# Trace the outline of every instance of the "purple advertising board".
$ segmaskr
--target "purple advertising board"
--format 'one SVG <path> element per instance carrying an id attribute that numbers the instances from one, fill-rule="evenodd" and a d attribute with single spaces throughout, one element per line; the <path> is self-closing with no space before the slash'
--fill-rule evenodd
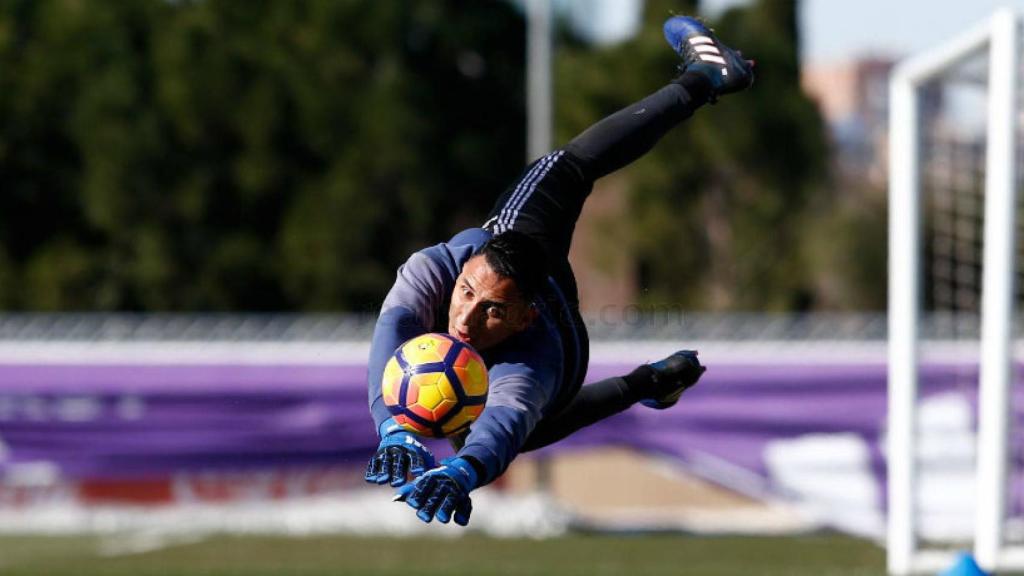
<path id="1" fill-rule="evenodd" d="M 44 364 L 0 364 L 0 439 L 5 447 L 0 467 L 35 461 L 55 462 L 65 478 L 124 477 L 167 474 L 183 470 L 244 469 L 364 462 L 377 443 L 366 405 L 366 365 L 358 364 Z M 886 365 L 836 362 L 828 364 L 718 364 L 671 410 L 657 411 L 636 407 L 578 433 L 548 450 L 564 450 L 599 445 L 623 445 L 684 460 L 707 454 L 757 474 L 765 474 L 764 445 L 772 440 L 815 433 L 853 433 L 863 438 L 872 449 L 873 466 L 881 474 L 883 457 L 879 448 L 886 414 Z M 971 366 L 942 365 L 922 368 L 922 390 L 928 395 L 962 387 L 977 371 Z M 595 363 L 588 372 L 590 381 L 628 372 L 634 365 Z"/>
<path id="2" fill-rule="evenodd" d="M 274 476 L 286 493 L 298 472 L 309 485 L 344 487 L 360 484 L 356 473 L 331 471 L 360 469 L 376 448 L 377 440 L 367 406 L 365 346 L 333 358 L 319 350 L 204 354 L 200 353 L 139 355 L 130 347 L 113 347 L 115 353 L 97 354 L 90 348 L 56 348 L 37 356 L 20 349 L 0 354 L 0 489 L 0 505 L 20 499 L 10 479 L 41 464 L 64 486 L 75 485 L 86 502 L 128 492 L 147 502 L 175 501 L 183 477 L 192 482 L 188 494 L 225 494 L 244 489 L 248 478 Z M 869 354 L 810 355 L 804 347 L 787 354 L 749 354 L 726 345 L 701 356 L 710 367 L 704 378 L 671 409 L 658 411 L 637 406 L 583 430 L 538 453 L 544 456 L 608 446 L 624 447 L 670 459 L 681 467 L 727 486 L 735 478 L 754 479 L 757 493 L 826 508 L 840 507 L 852 520 L 830 524 L 864 534 L 877 534 L 885 507 L 885 439 L 887 380 L 884 347 L 873 345 Z M 971 497 L 977 365 L 970 357 L 923 364 L 920 373 L 922 437 L 932 437 L 933 450 L 926 447 L 921 469 L 934 471 L 940 497 L 924 502 L 938 511 L 958 493 Z M 615 354 L 597 353 L 589 369 L 588 382 L 627 373 L 652 350 L 628 345 Z M 1020 474 L 1014 474 L 1012 509 L 1022 510 Z M 439 458 L 451 452 L 445 441 L 430 442 Z M 946 524 L 963 525 L 963 509 Z M 855 509 L 867 512 L 867 521 L 850 515 Z"/>

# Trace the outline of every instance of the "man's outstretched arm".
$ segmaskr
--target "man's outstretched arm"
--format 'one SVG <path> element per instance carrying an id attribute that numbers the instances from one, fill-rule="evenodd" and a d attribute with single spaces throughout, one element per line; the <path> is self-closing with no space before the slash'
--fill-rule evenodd
<path id="1" fill-rule="evenodd" d="M 523 443 L 540 419 L 543 404 L 549 396 L 537 394 L 535 390 L 544 388 L 529 376 L 510 375 L 492 382 L 487 406 L 473 426 L 465 444 L 454 457 L 444 460 L 439 467 L 430 470 L 410 483 L 401 487 L 394 500 L 404 501 L 418 511 L 416 516 L 428 524 L 435 517 L 444 524 L 454 518 L 457 523 L 464 526 L 468 523 L 472 507 L 470 492 L 496 479 L 518 454 Z"/>
<path id="2" fill-rule="evenodd" d="M 399 269 L 396 282 L 386 298 L 374 330 L 368 365 L 368 400 L 375 427 L 381 440 L 377 450 L 367 466 L 365 477 L 367 482 L 400 486 L 405 483 L 409 474 L 417 476 L 434 467 L 434 459 L 430 451 L 411 434 L 396 424 L 383 402 L 381 391 L 384 368 L 396 349 L 405 341 L 429 331 L 435 322 L 437 311 L 452 288 L 458 271 L 447 247 L 440 245 L 416 253 Z"/>
<path id="3" fill-rule="evenodd" d="M 453 518 L 461 525 L 467 524 L 472 507 L 469 492 L 489 483 L 501 475 L 520 451 L 525 441 L 540 420 L 546 407 L 554 396 L 558 381 L 560 347 L 545 347 L 543 340 L 534 336 L 522 338 L 519 347 L 509 350 L 490 369 L 490 385 L 486 407 L 472 427 L 465 443 L 453 458 L 446 459 L 441 466 L 416 479 L 413 483 L 400 489 L 395 500 L 403 500 L 417 510 L 417 517 L 428 523 L 435 517 L 443 523 Z"/>
<path id="4" fill-rule="evenodd" d="M 385 300 L 374 329 L 368 364 L 368 397 L 371 413 L 378 429 L 390 415 L 383 403 L 381 388 L 384 369 L 388 361 L 401 344 L 414 337 L 428 332 L 434 323 L 437 309 L 441 306 L 447 291 L 454 285 L 454 277 L 448 272 L 436 246 L 414 254 L 399 269 L 396 281 Z"/>

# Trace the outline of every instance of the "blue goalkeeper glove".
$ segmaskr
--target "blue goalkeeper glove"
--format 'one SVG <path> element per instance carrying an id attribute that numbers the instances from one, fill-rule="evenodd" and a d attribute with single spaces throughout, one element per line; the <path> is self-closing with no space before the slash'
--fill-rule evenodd
<path id="1" fill-rule="evenodd" d="M 453 517 L 457 525 L 467 526 L 472 510 L 472 504 L 469 492 L 477 486 L 478 474 L 468 460 L 458 457 L 452 457 L 442 461 L 441 466 L 430 470 L 410 483 L 400 488 L 394 499 L 396 501 L 404 501 L 417 510 L 417 517 L 428 524 L 435 516 L 441 523 L 448 523 Z"/>
<path id="2" fill-rule="evenodd" d="M 399 426 L 392 417 L 381 423 L 379 431 L 381 439 L 377 452 L 370 460 L 365 473 L 365 480 L 370 483 L 383 484 L 389 483 L 393 488 L 406 484 L 409 474 L 416 478 L 435 466 L 435 459 L 430 451 L 410 433 Z"/>

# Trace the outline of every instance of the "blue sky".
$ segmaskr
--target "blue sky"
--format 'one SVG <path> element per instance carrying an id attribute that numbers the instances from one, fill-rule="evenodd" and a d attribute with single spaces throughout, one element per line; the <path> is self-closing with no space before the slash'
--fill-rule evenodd
<path id="1" fill-rule="evenodd" d="M 804 60 L 814 62 L 845 60 L 867 55 L 902 56 L 921 51 L 942 43 L 961 30 L 983 20 L 1000 6 L 1009 6 L 1024 14 L 1024 0 L 800 0 Z M 562 12 L 571 15 L 584 32 L 609 40 L 620 39 L 633 33 L 639 24 L 643 0 L 553 0 Z M 706 12 L 713 13 L 733 5 L 746 3 L 751 0 L 701 0 Z"/>
<path id="2" fill-rule="evenodd" d="M 942 43 L 959 31 L 987 18 L 993 11 L 1002 6 L 1009 6 L 1024 14 L 1024 0 L 801 0 L 801 28 L 803 35 L 803 57 L 805 61 L 826 61 L 843 60 L 863 55 L 907 55 Z M 704 5 L 711 9 L 744 2 L 742 0 L 704 0 Z"/>

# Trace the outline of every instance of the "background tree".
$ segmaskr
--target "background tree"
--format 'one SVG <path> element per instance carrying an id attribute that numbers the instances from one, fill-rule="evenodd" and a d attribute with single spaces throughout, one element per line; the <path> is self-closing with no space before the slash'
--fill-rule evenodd
<path id="1" fill-rule="evenodd" d="M 411 250 L 444 237 L 457 226 L 475 221 L 521 166 L 523 143 L 522 69 L 524 56 L 522 17 L 503 2 L 410 1 L 168 2 L 157 0 L 116 2 L 4 1 L 0 14 L 0 176 L 0 303 L 13 308 L 52 310 L 179 310 L 364 309 L 377 303 L 392 280 L 395 266 Z"/>
<path id="2" fill-rule="evenodd" d="M 391 284 L 395 269 L 410 252 L 482 221 L 495 198 L 523 170 L 525 20 L 505 1 L 413 0 L 180 1 L 0 0 L 0 308 L 29 310 L 373 310 Z M 792 0 L 761 0 L 728 11 L 714 23 L 721 35 L 759 60 L 756 89 L 708 108 L 624 173 L 630 193 L 627 212 L 615 224 L 626 227 L 642 301 L 689 309 L 791 310 L 850 303 L 850 294 L 867 294 L 859 303 L 876 306 L 878 290 L 864 292 L 885 252 L 869 213 L 826 193 L 828 145 L 819 112 L 799 88 L 797 4 Z M 660 26 L 670 11 L 693 12 L 695 2 L 648 0 L 640 36 L 619 46 L 594 48 L 560 33 L 555 69 L 558 143 L 670 80 L 677 59 L 664 45 Z M 841 264 L 851 251 L 870 255 L 850 267 Z M 849 239 L 838 242 L 830 230 L 850 230 Z"/>
<path id="3" fill-rule="evenodd" d="M 799 43 L 796 1 L 763 0 L 727 12 L 711 25 L 731 45 L 740 47 L 758 61 L 755 88 L 739 97 L 731 97 L 701 111 L 683 129 L 672 131 L 652 152 L 626 170 L 630 188 L 630 214 L 622 221 L 633 225 L 632 241 L 642 301 L 690 309 L 800 309 L 810 305 L 812 290 L 807 260 L 803 253 L 801 231 L 809 196 L 821 187 L 826 171 L 827 147 L 823 125 L 815 105 L 803 93 L 799 84 Z M 695 7 L 677 2 L 648 0 L 641 35 L 627 44 L 596 52 L 580 46 L 562 46 L 559 52 L 559 129 L 563 138 L 668 81 L 676 57 L 665 48 L 660 25 L 671 12 L 689 12 Z"/>

